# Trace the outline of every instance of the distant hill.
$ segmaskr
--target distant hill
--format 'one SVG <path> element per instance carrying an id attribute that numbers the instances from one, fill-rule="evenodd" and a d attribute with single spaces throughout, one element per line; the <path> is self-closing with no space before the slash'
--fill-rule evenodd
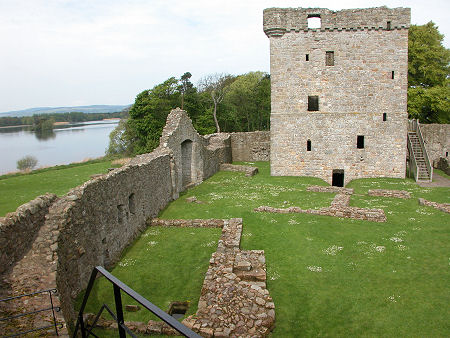
<path id="1" fill-rule="evenodd" d="M 88 106 L 61 107 L 41 107 L 25 109 L 25 110 L 12 111 L 0 113 L 0 117 L 18 117 L 31 116 L 35 114 L 49 114 L 74 112 L 93 113 L 108 113 L 119 112 L 129 107 L 131 105 L 92 105 Z"/>

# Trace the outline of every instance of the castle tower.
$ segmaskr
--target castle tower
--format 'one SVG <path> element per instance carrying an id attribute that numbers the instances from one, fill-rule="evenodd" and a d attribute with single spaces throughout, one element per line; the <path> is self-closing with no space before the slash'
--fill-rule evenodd
<path id="1" fill-rule="evenodd" d="M 264 10 L 264 31 L 270 40 L 271 88 L 271 174 L 275 176 L 312 176 L 321 178 L 333 185 L 347 184 L 352 179 L 368 177 L 389 177 L 404 178 L 406 169 L 408 31 L 410 21 L 410 8 L 376 8 L 335 11 L 319 8 L 271 8 Z"/>

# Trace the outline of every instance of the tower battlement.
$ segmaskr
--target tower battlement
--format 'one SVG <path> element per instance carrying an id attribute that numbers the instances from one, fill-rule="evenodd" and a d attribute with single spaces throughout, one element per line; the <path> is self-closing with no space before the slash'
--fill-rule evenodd
<path id="1" fill-rule="evenodd" d="M 308 18 L 313 17 L 320 17 L 322 27 L 314 29 L 323 31 L 346 30 L 389 30 L 409 28 L 411 15 L 410 8 L 396 8 L 392 9 L 385 7 L 375 7 L 377 8 L 359 9 L 347 9 L 339 11 L 334 11 L 324 8 L 269 8 L 264 10 L 263 21 L 264 31 L 268 37 L 275 36 L 281 36 L 288 32 L 293 31 L 297 32 L 308 30 Z"/>

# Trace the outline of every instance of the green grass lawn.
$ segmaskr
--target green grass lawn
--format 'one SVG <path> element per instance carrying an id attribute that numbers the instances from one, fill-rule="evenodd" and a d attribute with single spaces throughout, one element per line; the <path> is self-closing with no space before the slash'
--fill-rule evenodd
<path id="1" fill-rule="evenodd" d="M 304 209 L 328 206 L 336 194 L 307 192 L 306 187 L 310 185 L 327 185 L 321 179 L 300 177 L 269 177 L 269 163 L 256 163 L 260 170 L 260 174 L 249 178 L 240 173 L 220 172 L 171 203 L 161 214 L 160 218 L 220 218 L 243 217 L 242 249 L 265 249 L 268 279 L 267 285 L 276 307 L 276 327 L 272 334 L 276 337 L 324 336 L 450 336 L 449 252 L 450 246 L 450 216 L 430 207 L 420 206 L 416 198 L 420 197 L 439 202 L 450 202 L 450 188 L 421 188 L 410 179 L 360 179 L 352 182 L 347 186 L 356 190 L 350 201 L 352 206 L 385 209 L 387 223 L 380 223 L 306 214 L 274 214 L 253 212 L 254 208 L 263 205 L 278 207 L 298 206 Z M 220 232 L 215 229 L 149 228 L 126 253 L 112 273 L 166 311 L 170 300 L 191 300 L 191 312 L 195 311 L 204 275 L 210 255 L 215 249 Z M 413 198 L 407 200 L 367 196 L 368 189 L 394 189 L 411 191 Z M 104 285 L 97 288 L 97 306 L 108 288 Z M 195 196 L 205 204 L 186 203 L 186 197 Z"/>
<path id="2" fill-rule="evenodd" d="M 15 211 L 17 207 L 39 196 L 48 192 L 62 195 L 66 193 L 71 189 L 81 184 L 90 179 L 90 175 L 108 172 L 108 168 L 112 167 L 110 160 L 94 160 L 88 162 L 48 168 L 25 174 L 16 174 L 0 176 L 0 216 L 4 216 L 6 213 Z"/>

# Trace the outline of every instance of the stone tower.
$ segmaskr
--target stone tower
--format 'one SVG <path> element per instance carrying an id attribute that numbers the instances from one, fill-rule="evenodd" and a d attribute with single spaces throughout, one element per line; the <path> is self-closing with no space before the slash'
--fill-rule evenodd
<path id="1" fill-rule="evenodd" d="M 410 8 L 378 8 L 341 10 L 336 12 L 320 8 L 271 8 L 264 10 L 264 31 L 270 40 L 271 86 L 271 174 L 277 176 L 312 176 L 321 178 L 331 184 L 340 186 L 355 178 L 374 177 L 389 177 L 404 178 L 406 166 L 408 29 L 410 22 Z"/>

